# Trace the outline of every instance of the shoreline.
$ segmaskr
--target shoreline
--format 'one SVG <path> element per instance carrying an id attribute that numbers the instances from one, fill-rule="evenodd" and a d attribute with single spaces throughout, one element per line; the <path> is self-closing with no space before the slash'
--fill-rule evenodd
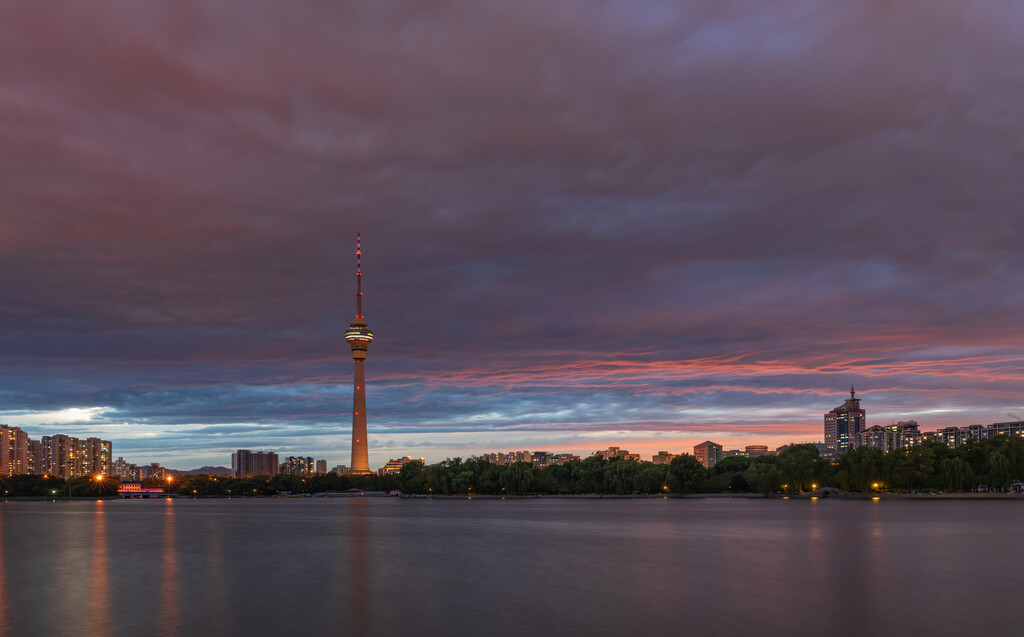
<path id="1" fill-rule="evenodd" d="M 403 494 L 394 496 L 383 494 L 337 497 L 329 499 L 348 499 L 354 497 L 391 498 L 421 500 L 525 500 L 548 499 L 571 500 L 624 500 L 647 499 L 749 499 L 772 500 L 818 500 L 822 499 L 853 500 L 1024 500 L 1024 493 L 968 492 L 948 492 L 886 493 L 874 494 L 843 492 L 824 493 L 820 492 L 806 492 L 801 494 L 789 494 L 777 493 L 768 495 L 748 493 L 732 494 L 713 493 L 693 494 L 540 494 L 518 495 L 470 494 Z M 59 498 L 32 496 L 8 496 L 0 498 L 0 502 L 57 502 L 137 500 L 141 498 L 103 497 L 87 497 Z M 169 498 L 149 498 L 155 500 L 169 499 L 188 500 L 265 500 L 280 499 L 278 495 L 254 496 L 181 496 Z M 325 499 L 324 497 L 310 496 L 310 499 Z"/>

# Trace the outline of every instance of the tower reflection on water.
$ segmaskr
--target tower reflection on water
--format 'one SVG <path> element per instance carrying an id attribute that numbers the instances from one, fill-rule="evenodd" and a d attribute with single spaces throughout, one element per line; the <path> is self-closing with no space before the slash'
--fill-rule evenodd
<path id="1" fill-rule="evenodd" d="M 369 590 L 372 580 L 372 568 L 371 549 L 369 539 L 371 535 L 371 518 L 368 510 L 370 503 L 364 498 L 354 498 L 350 501 L 349 530 L 347 540 L 349 547 L 349 585 L 347 591 L 347 603 L 349 634 L 356 635 L 373 635 L 372 601 Z"/>

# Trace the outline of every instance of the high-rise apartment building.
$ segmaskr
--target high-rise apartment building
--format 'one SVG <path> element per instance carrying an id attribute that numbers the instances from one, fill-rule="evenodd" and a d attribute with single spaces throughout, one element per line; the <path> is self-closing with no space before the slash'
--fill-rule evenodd
<path id="1" fill-rule="evenodd" d="M 313 457 L 287 457 L 285 461 L 281 466 L 280 473 L 291 475 L 309 475 L 313 474 L 315 466 L 315 462 Z"/>
<path id="2" fill-rule="evenodd" d="M 316 468 L 315 470 L 317 474 L 327 474 L 327 462 L 325 459 L 321 459 L 316 461 Z"/>
<path id="3" fill-rule="evenodd" d="M 280 470 L 277 453 L 260 451 L 254 453 L 249 450 L 238 449 L 232 456 L 232 476 L 237 477 L 246 477 L 256 475 L 277 475 Z"/>
<path id="4" fill-rule="evenodd" d="M 28 473 L 33 474 L 42 474 L 43 470 L 42 449 L 40 440 L 29 439 L 28 444 L 28 452 L 29 456 L 28 461 Z"/>
<path id="5" fill-rule="evenodd" d="M 166 480 L 169 475 L 171 475 L 166 467 L 162 467 L 159 463 L 151 463 L 137 468 L 140 480 L 153 479 Z"/>
<path id="6" fill-rule="evenodd" d="M 850 398 L 846 399 L 843 405 L 832 410 L 824 415 L 824 421 L 826 456 L 834 460 L 857 444 L 857 435 L 866 428 L 866 411 L 860 407 L 860 399 L 855 398 L 855 389 L 851 386 Z"/>
<path id="7" fill-rule="evenodd" d="M 84 458 L 84 470 L 87 475 L 96 475 L 111 476 L 113 472 L 112 451 L 112 445 L 110 441 L 106 441 L 92 437 L 85 440 L 83 444 L 85 453 Z"/>
<path id="8" fill-rule="evenodd" d="M 121 456 L 112 465 L 113 474 L 117 476 L 122 482 L 137 482 L 141 480 L 139 468 L 136 464 L 126 462 Z"/>
<path id="9" fill-rule="evenodd" d="M 712 468 L 723 456 L 723 446 L 710 441 L 706 441 L 694 446 L 694 457 L 707 469 Z"/>
<path id="10" fill-rule="evenodd" d="M 19 428 L 6 425 L 0 425 L 0 475 L 7 476 L 26 474 L 31 472 L 30 467 L 29 439 L 27 434 Z"/>
<path id="11" fill-rule="evenodd" d="M 856 446 L 866 446 L 878 449 L 885 453 L 895 449 L 899 449 L 919 445 L 923 440 L 916 421 L 902 421 L 884 427 L 876 425 L 864 429 L 856 435 Z"/>
<path id="12" fill-rule="evenodd" d="M 51 436 L 43 436 L 36 449 L 35 444 L 29 443 L 32 468 L 33 472 L 57 476 L 66 479 L 99 474 L 109 476 L 113 474 L 112 451 L 112 443 L 98 438 L 90 438 L 84 441 L 64 434 L 58 434 Z"/>
<path id="13" fill-rule="evenodd" d="M 52 436 L 44 436 L 41 440 L 41 453 L 44 458 L 43 473 L 60 477 L 64 479 L 74 478 L 86 475 L 85 466 L 85 447 L 79 439 L 63 434 L 56 434 Z"/>

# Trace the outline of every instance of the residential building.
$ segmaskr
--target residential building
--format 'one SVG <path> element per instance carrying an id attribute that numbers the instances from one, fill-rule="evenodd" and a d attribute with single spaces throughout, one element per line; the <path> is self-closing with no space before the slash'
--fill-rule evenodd
<path id="1" fill-rule="evenodd" d="M 398 474 L 406 464 L 415 460 L 417 460 L 409 456 L 404 457 L 399 459 L 390 459 L 385 465 L 379 469 L 378 474 L 382 476 Z M 421 464 L 424 463 L 424 459 L 422 458 L 417 459 Z"/>
<path id="2" fill-rule="evenodd" d="M 327 474 L 327 462 L 324 458 L 316 461 L 316 474 Z"/>
<path id="3" fill-rule="evenodd" d="M 554 453 L 549 460 L 549 464 L 564 464 L 569 462 L 573 460 L 578 460 L 581 458 L 579 456 L 574 454 L 568 453 Z"/>
<path id="4" fill-rule="evenodd" d="M 141 479 L 138 466 L 127 462 L 120 456 L 113 464 L 113 474 L 120 479 L 122 483 L 131 482 L 139 482 Z"/>
<path id="5" fill-rule="evenodd" d="M 39 440 L 34 440 L 30 438 L 28 442 L 28 450 L 29 454 L 28 463 L 28 473 L 33 474 L 43 474 L 43 464 L 41 441 Z"/>
<path id="6" fill-rule="evenodd" d="M 504 453 L 492 453 L 482 454 L 480 457 L 490 463 L 504 466 L 512 464 L 516 462 L 524 462 L 532 464 L 533 456 L 530 451 L 512 451 Z"/>
<path id="7" fill-rule="evenodd" d="M 87 439 L 83 442 L 84 450 L 84 474 L 93 476 L 98 475 L 111 476 L 113 471 L 112 462 L 112 442 L 93 437 Z"/>
<path id="8" fill-rule="evenodd" d="M 280 470 L 278 458 L 278 454 L 274 452 L 262 451 L 253 452 L 245 449 L 238 449 L 232 456 L 232 477 L 247 477 L 255 475 L 276 475 Z"/>
<path id="9" fill-rule="evenodd" d="M 856 434 L 856 442 L 851 446 L 862 446 L 874 448 L 886 453 L 894 449 L 899 448 L 899 437 L 895 427 L 884 427 L 877 425 L 862 430 Z"/>
<path id="10" fill-rule="evenodd" d="M 553 454 L 552 452 L 544 451 L 535 451 L 531 453 L 531 462 L 535 467 L 544 468 L 550 465 Z"/>
<path id="11" fill-rule="evenodd" d="M 900 421 L 890 427 L 896 431 L 898 438 L 898 446 L 902 448 L 920 445 L 923 440 L 923 436 L 916 421 L 910 420 L 908 421 Z"/>
<path id="12" fill-rule="evenodd" d="M 280 464 L 279 473 L 291 475 L 313 475 L 315 467 L 315 462 L 313 457 L 287 457 L 284 464 Z"/>
<path id="13" fill-rule="evenodd" d="M 30 473 L 30 466 L 29 439 L 27 434 L 19 428 L 6 425 L 0 425 L 0 475 L 7 476 L 20 475 Z"/>
<path id="14" fill-rule="evenodd" d="M 169 473 L 168 469 L 159 465 L 159 463 L 149 463 L 151 464 L 139 467 L 139 475 L 140 479 L 144 479 L 155 478 L 164 480 L 168 477 Z"/>
<path id="15" fill-rule="evenodd" d="M 76 478 L 85 475 L 85 447 L 79 439 L 63 434 L 57 434 L 53 436 L 44 436 L 41 440 L 41 454 L 44 459 L 43 468 L 43 473 L 60 477 L 64 479 Z"/>
<path id="16" fill-rule="evenodd" d="M 595 452 L 593 455 L 609 460 L 613 458 L 622 458 L 640 463 L 640 455 L 635 453 L 630 453 L 626 450 L 616 447 L 609 447 L 608 449 Z"/>
<path id="17" fill-rule="evenodd" d="M 855 390 L 851 386 L 850 398 L 846 400 L 842 406 L 833 409 L 824 415 L 824 423 L 826 451 L 826 456 L 835 459 L 856 444 L 856 435 L 866 428 L 866 411 L 860 407 L 860 399 L 855 398 Z"/>
<path id="18" fill-rule="evenodd" d="M 670 464 L 672 460 L 676 457 L 676 454 L 672 454 L 666 451 L 660 451 L 655 455 L 653 456 L 652 461 L 655 464 Z"/>
<path id="19" fill-rule="evenodd" d="M 717 462 L 723 458 L 723 446 L 710 441 L 706 441 L 694 446 L 694 457 L 707 469 L 712 468 Z"/>

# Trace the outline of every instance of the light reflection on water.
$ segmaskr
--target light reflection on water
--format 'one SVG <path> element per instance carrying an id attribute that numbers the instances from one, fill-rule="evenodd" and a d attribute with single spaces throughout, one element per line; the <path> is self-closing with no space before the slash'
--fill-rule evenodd
<path id="1" fill-rule="evenodd" d="M 7 591 L 7 571 L 5 567 L 5 555 L 3 539 L 4 539 L 4 508 L 0 507 L 0 637 L 5 637 L 10 634 L 10 628 L 8 619 L 9 615 L 7 603 L 8 598 Z"/>
<path id="2" fill-rule="evenodd" d="M 173 635 L 180 634 L 181 616 L 179 605 L 179 593 L 180 583 L 178 569 L 178 552 L 185 547 L 179 547 L 176 537 L 176 522 L 175 515 L 176 501 L 169 499 L 163 500 L 164 510 L 162 529 L 161 568 L 159 574 L 160 629 L 164 634 Z"/>
<path id="3" fill-rule="evenodd" d="M 92 553 L 91 579 L 89 589 L 89 634 L 96 635 L 110 634 L 113 630 L 112 617 L 112 601 L 108 556 L 108 547 L 109 537 L 105 512 L 108 505 L 105 501 L 97 501 L 95 508 L 91 529 L 93 540 L 91 549 Z"/>
<path id="4" fill-rule="evenodd" d="M 1017 594 L 1024 582 L 1017 566 L 1024 554 L 1015 539 L 1024 520 L 1024 503 L 995 501 L 675 500 L 410 500 L 361 499 L 211 500 L 0 503 L 0 635 L 273 635 L 292 634 L 385 635 L 413 631 L 419 634 L 512 634 L 565 632 L 616 635 L 666 631 L 722 635 L 863 635 L 1016 633 Z"/>

